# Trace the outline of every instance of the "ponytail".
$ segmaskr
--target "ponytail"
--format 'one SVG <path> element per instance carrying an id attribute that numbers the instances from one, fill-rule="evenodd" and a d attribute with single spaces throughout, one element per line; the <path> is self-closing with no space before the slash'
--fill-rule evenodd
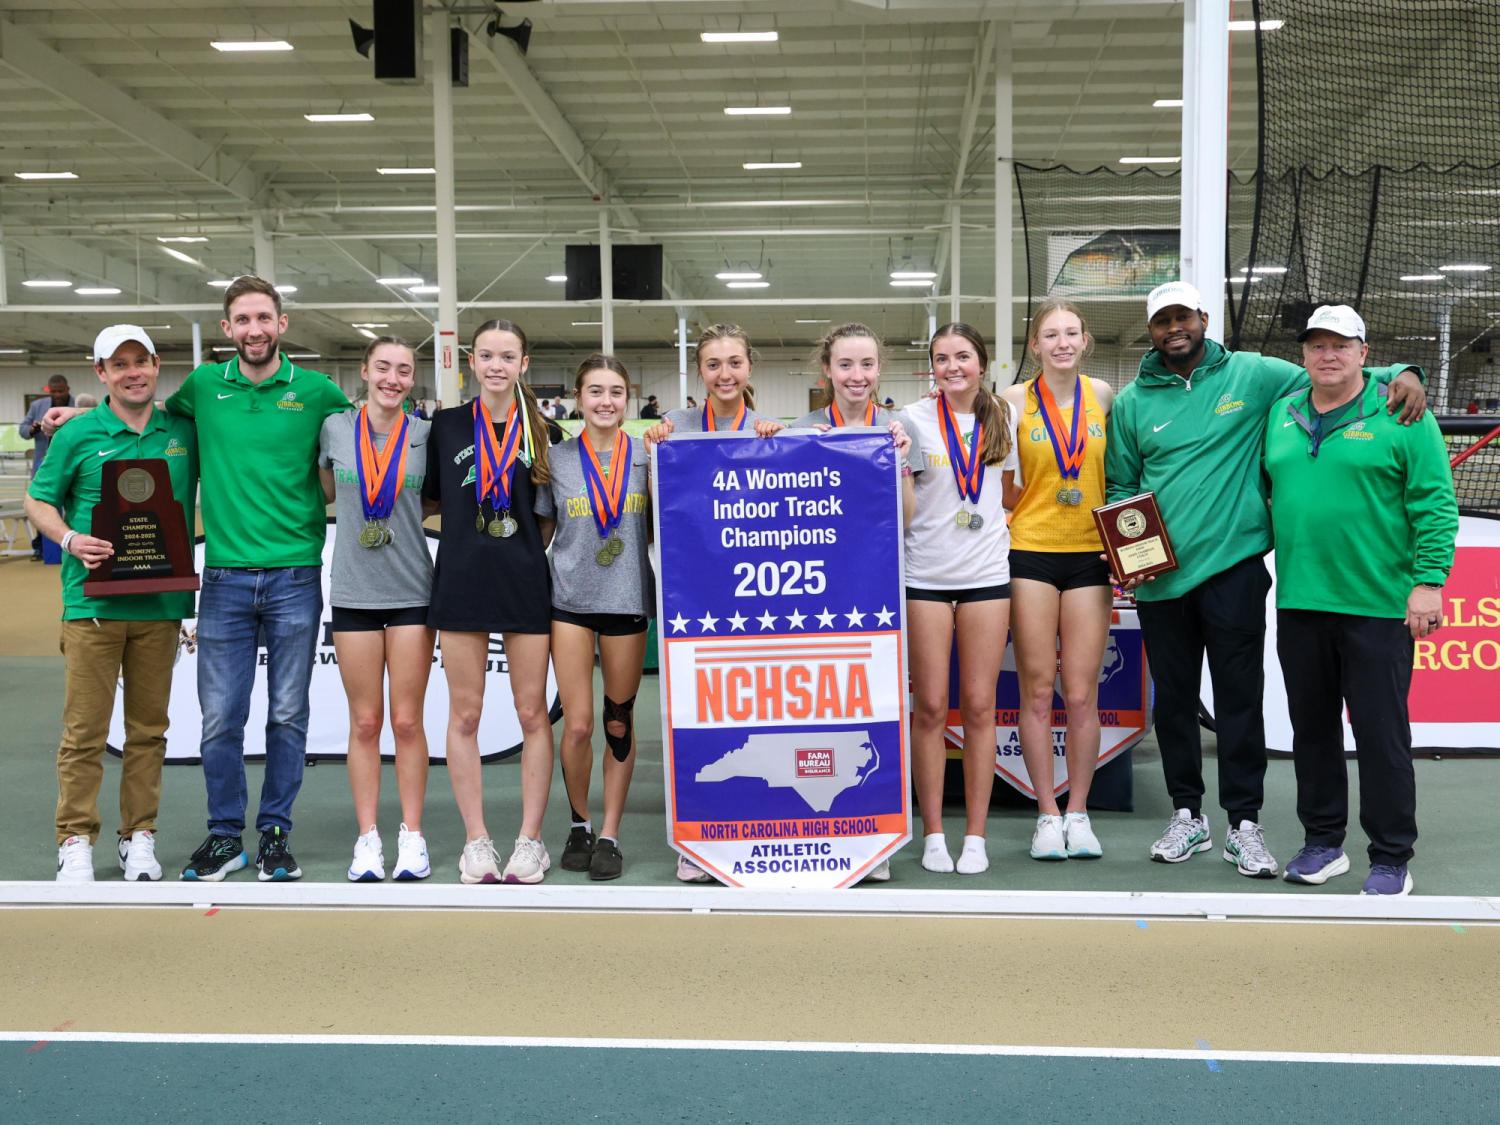
<path id="1" fill-rule="evenodd" d="M 539 486 L 549 484 L 551 476 L 548 454 L 550 443 L 548 423 L 541 413 L 535 393 L 529 384 L 523 380 L 518 380 L 516 390 L 520 397 L 532 438 L 533 461 L 530 470 L 530 477 L 533 484 Z"/>

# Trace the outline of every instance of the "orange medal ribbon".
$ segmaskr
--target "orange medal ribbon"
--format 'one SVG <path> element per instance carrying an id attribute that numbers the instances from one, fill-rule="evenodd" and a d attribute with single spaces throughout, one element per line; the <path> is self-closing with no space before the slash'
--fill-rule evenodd
<path id="1" fill-rule="evenodd" d="M 583 458 L 582 465 L 597 529 L 601 538 L 607 538 L 620 522 L 623 514 L 623 500 L 630 472 L 631 442 L 627 435 L 620 430 L 615 437 L 611 453 L 610 472 L 605 471 L 586 434 L 580 435 L 579 443 Z"/>
<path id="2" fill-rule="evenodd" d="M 520 443 L 521 424 L 518 418 L 518 402 L 514 397 L 507 416 L 500 454 L 496 456 L 494 449 L 494 426 L 491 415 L 480 397 L 473 399 L 476 424 L 475 462 L 478 468 L 476 487 L 480 508 L 487 500 L 497 512 L 509 510 L 514 470 Z"/>
<path id="3" fill-rule="evenodd" d="M 375 451 L 372 428 L 366 407 L 361 407 L 357 421 L 358 451 L 358 467 L 364 513 L 367 520 L 389 519 L 405 479 L 405 467 L 408 449 L 406 440 L 410 419 L 403 413 L 399 428 L 389 435 L 383 450 Z"/>
<path id="4" fill-rule="evenodd" d="M 836 399 L 829 401 L 828 414 L 831 425 L 835 428 L 841 428 L 849 424 L 844 420 L 837 407 Z M 875 406 L 873 400 L 867 400 L 866 404 L 864 426 L 871 427 L 875 425 Z"/>

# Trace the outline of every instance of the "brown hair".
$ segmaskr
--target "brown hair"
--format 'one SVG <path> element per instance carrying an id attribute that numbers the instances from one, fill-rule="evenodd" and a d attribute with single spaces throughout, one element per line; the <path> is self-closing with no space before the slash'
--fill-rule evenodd
<path id="1" fill-rule="evenodd" d="M 258 293 L 266 295 L 272 299 L 278 317 L 282 312 L 282 303 L 280 294 L 272 283 L 254 275 L 247 274 L 235 278 L 225 290 L 223 302 L 224 319 L 228 319 L 231 306 L 238 299 L 246 294 Z"/>
<path id="2" fill-rule="evenodd" d="M 624 381 L 628 394 L 631 383 L 628 371 L 623 363 L 615 357 L 600 353 L 595 353 L 583 361 L 578 367 L 575 374 L 575 397 L 583 392 L 584 378 L 589 372 L 600 369 L 608 370 L 620 376 Z"/>
<path id="3" fill-rule="evenodd" d="M 1003 400 L 984 387 L 984 380 L 987 376 L 990 359 L 987 347 L 977 329 L 963 322 L 952 322 L 941 326 L 934 333 L 929 344 L 929 362 L 931 363 L 936 340 L 945 336 L 956 336 L 964 340 L 974 348 L 982 369 L 980 385 L 974 408 L 975 416 L 983 431 L 983 441 L 980 453 L 984 465 L 999 465 L 1010 453 L 1009 407 Z"/>
<path id="4" fill-rule="evenodd" d="M 820 389 L 823 395 L 823 407 L 828 406 L 834 399 L 833 389 L 825 371 L 831 363 L 833 347 L 838 341 L 845 339 L 868 339 L 873 341 L 876 347 L 878 364 L 883 367 L 886 357 L 884 344 L 879 335 L 866 325 L 858 322 L 850 322 L 831 329 L 821 337 L 815 346 L 811 358 L 820 371 L 823 382 Z M 871 395 L 874 402 L 875 392 L 872 388 Z"/>
<path id="5" fill-rule="evenodd" d="M 1062 312 L 1070 313 L 1078 318 L 1083 333 L 1087 341 L 1080 360 L 1092 353 L 1094 341 L 1082 312 L 1073 302 L 1061 297 L 1051 297 L 1042 301 L 1033 312 L 1027 338 L 1027 349 L 1035 348 L 1038 343 L 1040 330 L 1046 319 L 1055 313 Z"/>
<path id="6" fill-rule="evenodd" d="M 366 347 L 361 359 L 361 366 L 366 367 L 376 349 L 385 345 L 391 345 L 405 348 L 413 353 L 413 358 L 415 362 L 415 349 L 405 338 L 389 335 L 381 335 L 370 341 Z"/>
<path id="7" fill-rule="evenodd" d="M 548 451 L 550 441 L 548 423 L 542 415 L 534 392 L 523 376 L 517 380 L 516 391 L 521 397 L 522 408 L 526 413 L 527 423 L 533 436 L 533 461 L 530 472 L 531 481 L 537 485 L 547 484 L 551 479 Z M 513 322 L 505 319 L 491 319 L 479 325 L 471 335 L 470 350 L 473 351 L 480 336 L 491 331 L 509 332 L 520 341 L 523 358 L 529 357 L 529 343 L 523 330 Z"/>
<path id="8" fill-rule="evenodd" d="M 696 357 L 701 355 L 703 346 L 716 340 L 731 339 L 740 341 L 743 345 L 752 370 L 757 357 L 755 351 L 745 330 L 737 324 L 716 323 L 703 327 L 697 340 L 695 362 L 699 363 L 698 369 L 701 377 L 701 364 Z M 748 382 L 742 393 L 747 409 L 754 409 L 754 393 Z"/>

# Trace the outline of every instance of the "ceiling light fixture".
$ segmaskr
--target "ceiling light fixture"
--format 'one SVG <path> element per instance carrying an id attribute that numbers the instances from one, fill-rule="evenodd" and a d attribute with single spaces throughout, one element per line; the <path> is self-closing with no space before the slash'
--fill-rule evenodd
<path id="1" fill-rule="evenodd" d="M 206 283 L 212 287 L 221 288 L 227 288 L 233 283 L 233 279 L 213 279 Z"/>
<path id="2" fill-rule="evenodd" d="M 419 285 L 425 280 L 420 277 L 385 277 L 376 279 L 377 284 L 388 286 Z"/>
<path id="3" fill-rule="evenodd" d="M 907 278 L 905 279 L 892 279 L 889 284 L 893 287 L 918 287 L 927 288 L 932 287 L 935 279 L 925 279 Z"/>
<path id="4" fill-rule="evenodd" d="M 74 294 L 82 296 L 111 296 L 120 294 L 122 291 L 120 288 L 108 286 L 87 286 L 74 288 Z"/>
<path id="5" fill-rule="evenodd" d="M 285 295 L 295 294 L 298 290 L 298 286 L 287 284 L 279 284 L 274 286 L 278 293 Z"/>
<path id="6" fill-rule="evenodd" d="M 933 271 L 911 270 L 898 270 L 891 272 L 889 276 L 892 280 L 927 281 L 934 280 L 938 275 Z"/>
<path id="7" fill-rule="evenodd" d="M 802 161 L 787 161 L 781 162 L 770 161 L 766 162 L 742 162 L 742 169 L 749 171 L 776 170 L 800 170 L 803 166 Z"/>
<path id="8" fill-rule="evenodd" d="M 72 288 L 73 283 L 69 281 L 54 279 L 28 279 L 21 282 L 25 287 L 42 289 L 49 288 Z"/>
<path id="9" fill-rule="evenodd" d="M 27 180 L 73 180 L 78 179 L 77 174 L 72 172 L 14 172 L 16 179 Z"/>
<path id="10" fill-rule="evenodd" d="M 1413 282 L 1440 281 L 1445 280 L 1444 274 L 1436 273 L 1429 273 L 1425 274 L 1419 274 L 1401 275 L 1400 280 L 1404 282 Z"/>
<path id="11" fill-rule="evenodd" d="M 201 267 L 204 264 L 183 252 L 175 249 L 169 246 L 160 246 L 161 251 L 175 259 L 187 264 Z"/>
<path id="12" fill-rule="evenodd" d="M 567 274 L 548 274 L 544 280 L 550 283 L 565 283 L 567 280 Z"/>
<path id="13" fill-rule="evenodd" d="M 824 319 L 795 319 L 796 324 L 814 325 L 829 324 L 832 320 Z"/>
<path id="14" fill-rule="evenodd" d="M 722 44 L 737 43 L 755 43 L 776 42 L 779 38 L 779 31 L 764 31 L 716 32 L 705 31 L 700 33 L 701 42 Z"/>
<path id="15" fill-rule="evenodd" d="M 205 236 L 158 236 L 156 240 L 160 243 L 175 243 L 182 244 L 205 243 L 210 240 Z"/>
<path id="16" fill-rule="evenodd" d="M 768 281 L 760 280 L 746 280 L 742 281 L 731 281 L 726 283 L 726 287 L 730 289 L 759 289 L 768 288 L 770 284 Z"/>
<path id="17" fill-rule="evenodd" d="M 790 115 L 792 111 L 791 106 L 728 106 L 723 109 L 724 115 L 735 116 L 783 116 Z"/>
<path id="18" fill-rule="evenodd" d="M 414 295 L 425 295 L 436 294 L 440 292 L 440 286 L 435 284 L 421 284 L 408 287 L 407 291 Z"/>
<path id="19" fill-rule="evenodd" d="M 1256 31 L 1256 20 L 1230 20 L 1227 24 L 1228 31 Z M 1259 28 L 1263 31 L 1272 31 L 1280 29 L 1285 21 L 1272 19 L 1259 21 Z"/>
<path id="20" fill-rule="evenodd" d="M 1137 164 L 1141 165 L 1152 164 L 1179 164 L 1182 157 L 1178 156 L 1132 156 L 1119 158 L 1118 162 L 1122 164 Z"/>
<path id="21" fill-rule="evenodd" d="M 725 271 L 716 273 L 715 279 L 727 282 L 760 280 L 764 275 L 758 271 Z"/>
<path id="22" fill-rule="evenodd" d="M 363 336 L 371 340 L 378 339 L 378 337 L 376 333 L 368 329 L 360 328 L 356 330 Z"/>
<path id="23" fill-rule="evenodd" d="M 16 355 L 25 354 L 28 349 L 22 348 L 0 348 L 0 355 Z"/>
<path id="24" fill-rule="evenodd" d="M 1176 108 L 1181 107 L 1185 104 L 1182 98 L 1159 98 L 1152 102 L 1154 108 Z"/>
<path id="25" fill-rule="evenodd" d="M 299 353 L 288 353 L 287 358 L 292 360 L 305 359 L 314 359 L 321 358 L 321 353 L 313 352 L 301 352 Z"/>
<path id="26" fill-rule="evenodd" d="M 570 323 L 575 327 L 602 327 L 603 321 L 574 321 Z"/>
<path id="27" fill-rule="evenodd" d="M 1490 271 L 1492 267 L 1486 264 L 1470 263 L 1456 263 L 1452 264 L 1439 265 L 1438 270 L 1447 273 L 1477 273 Z"/>
<path id="28" fill-rule="evenodd" d="M 351 327 L 358 329 L 384 329 L 389 327 L 388 323 L 372 322 L 359 323 L 351 324 Z"/>
<path id="29" fill-rule="evenodd" d="M 374 122 L 374 116 L 367 112 L 352 112 L 350 113 L 308 113 L 303 115 L 307 121 L 315 123 L 341 123 Z"/>
<path id="30" fill-rule="evenodd" d="M 284 40 L 254 40 L 250 41 L 211 41 L 211 45 L 215 50 L 228 53 L 266 52 L 284 52 L 293 50 L 293 45 Z"/>
<path id="31" fill-rule="evenodd" d="M 436 175 L 436 169 L 432 167 L 377 167 L 377 173 L 384 175 Z"/>

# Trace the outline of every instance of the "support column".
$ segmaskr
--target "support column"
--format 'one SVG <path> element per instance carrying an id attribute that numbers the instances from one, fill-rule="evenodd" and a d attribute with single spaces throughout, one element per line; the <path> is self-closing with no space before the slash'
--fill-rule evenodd
<path id="1" fill-rule="evenodd" d="M 600 213 L 599 234 L 599 262 L 601 285 L 601 351 L 608 356 L 614 354 L 614 322 L 612 270 L 612 246 L 608 207 L 606 203 Z"/>
<path id="2" fill-rule="evenodd" d="M 950 309 L 949 322 L 961 321 L 961 296 L 962 292 L 961 255 L 961 204 L 956 201 L 950 205 L 949 283 L 950 287 Z"/>
<path id="3" fill-rule="evenodd" d="M 454 164 L 449 17 L 445 7 L 429 11 L 426 38 L 430 53 L 428 69 L 433 95 L 437 284 L 439 288 L 435 339 L 436 395 L 447 407 L 461 403 L 458 354 L 456 236 L 454 192 Z"/>
<path id="4" fill-rule="evenodd" d="M 686 335 L 687 327 L 687 319 L 685 311 L 679 309 L 677 324 L 677 342 L 679 365 L 679 408 L 685 408 L 688 392 L 688 343 Z"/>
<path id="5" fill-rule="evenodd" d="M 266 228 L 263 215 L 257 211 L 251 216 L 254 265 L 256 276 L 275 284 L 276 280 L 275 256 L 273 242 Z"/>
<path id="6" fill-rule="evenodd" d="M 1439 306 L 1437 330 L 1437 343 L 1439 367 L 1430 408 L 1434 414 L 1442 415 L 1453 412 L 1449 401 L 1452 363 L 1452 334 L 1453 302 L 1445 296 Z"/>
<path id="7" fill-rule="evenodd" d="M 203 363 L 202 326 L 197 320 L 191 323 L 191 340 L 193 363 L 194 369 Z"/>
<path id="8" fill-rule="evenodd" d="M 1181 277 L 1199 288 L 1209 317 L 1207 336 L 1222 343 L 1225 329 L 1225 246 L 1227 211 L 1228 40 L 1229 0 L 1184 0 L 1182 147 L 1181 151 Z"/>
<path id="9" fill-rule="evenodd" d="M 4 307 L 8 302 L 8 292 L 5 263 L 4 243 L 5 245 L 3 226 L 0 226 L 0 307 Z"/>
<path id="10" fill-rule="evenodd" d="M 1007 23 L 1000 26 L 995 37 L 994 81 L 995 209 L 994 286 L 995 304 L 995 358 L 992 364 L 995 386 L 1008 386 L 1014 379 L 1013 230 L 1012 182 L 1014 177 L 1013 129 L 1013 60 L 1011 26 Z"/>

